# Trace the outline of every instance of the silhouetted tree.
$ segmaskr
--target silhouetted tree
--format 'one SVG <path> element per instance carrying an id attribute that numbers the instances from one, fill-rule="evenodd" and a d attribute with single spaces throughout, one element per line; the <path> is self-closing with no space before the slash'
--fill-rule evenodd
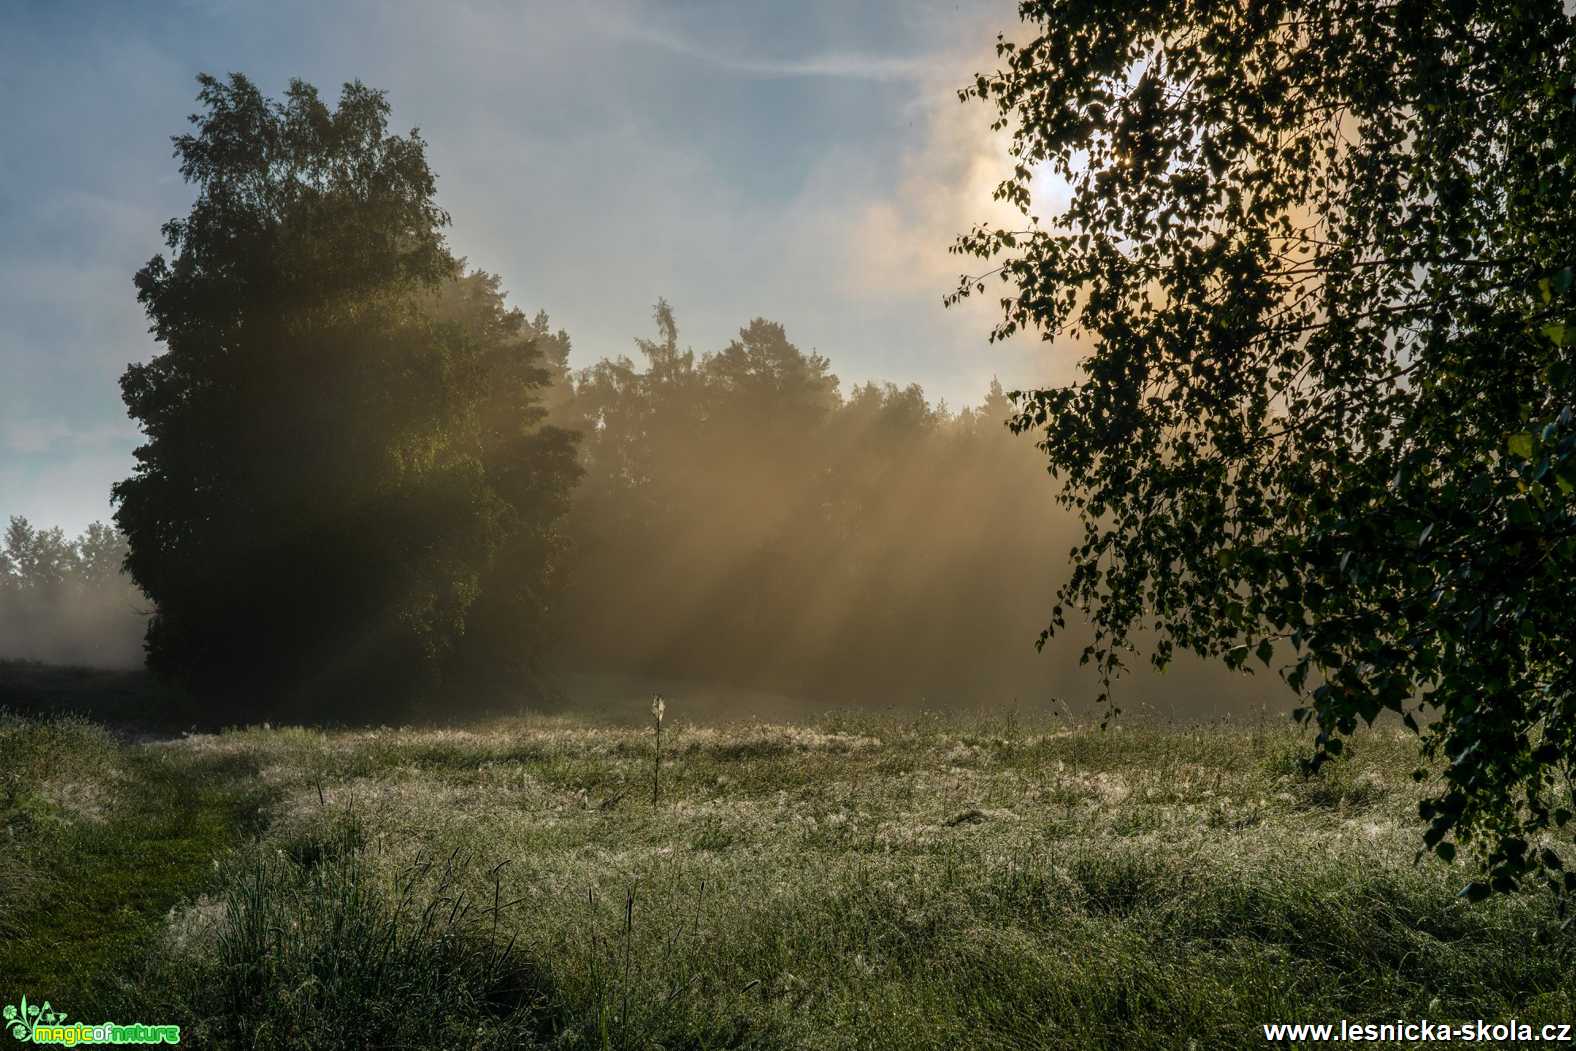
<path id="1" fill-rule="evenodd" d="M 116 521 L 129 540 L 128 570 L 157 607 L 145 642 L 151 668 L 204 690 L 346 710 L 379 711 L 439 681 L 478 600 L 522 583 L 526 552 L 543 552 L 540 534 L 567 482 L 561 438 L 535 433 L 534 392 L 547 380 L 519 313 L 503 310 L 495 278 L 462 275 L 441 234 L 446 223 L 419 133 L 390 136 L 385 95 L 352 82 L 331 111 L 312 86 L 294 80 L 281 103 L 267 100 L 245 77 L 202 78 L 195 132 L 174 139 L 182 173 L 199 191 L 189 215 L 163 228 L 171 257 L 155 256 L 135 279 L 162 354 L 126 369 L 123 398 L 146 434 L 133 476 L 115 485 Z M 486 576 L 495 567 L 503 579 L 490 591 Z"/>
<path id="2" fill-rule="evenodd" d="M 1426 845 L 1448 860 L 1462 841 L 1481 845 L 1488 876 L 1467 889 L 1476 898 L 1541 870 L 1557 886 L 1576 891 L 1576 878 L 1536 838 L 1576 827 L 1570 785 L 1576 757 L 1576 606 L 1570 599 L 1576 560 L 1576 321 L 1576 16 L 1568 3 L 1411 3 L 1026 0 L 1026 43 L 999 42 L 1003 67 L 960 93 L 992 104 L 998 129 L 1012 127 L 1015 169 L 995 195 L 1024 209 L 1024 229 L 979 228 L 957 241 L 957 251 L 991 260 L 1007 286 L 997 337 L 1025 328 L 1090 336 L 1078 383 L 1026 394 L 1015 426 L 1034 433 L 1088 531 L 1059 602 L 1089 611 L 1098 630 L 1089 657 L 1111 674 L 1140 622 L 1161 629 L 1153 660 L 1163 666 L 1178 646 L 1241 668 L 1253 657 L 1281 669 L 1318 731 L 1314 766 L 1341 752 L 1344 738 L 1385 711 L 1399 712 L 1443 770 L 1422 806 Z M 1071 186 L 1068 207 L 1042 223 L 1030 187 L 1049 168 Z M 983 278 L 965 278 L 957 295 L 984 293 Z"/>
<path id="3" fill-rule="evenodd" d="M 562 330 L 552 334 L 545 311 L 529 321 L 520 310 L 505 308 L 498 276 L 476 272 L 441 286 L 430 309 L 432 316 L 477 340 L 480 367 L 486 378 L 476 408 L 476 453 L 483 467 L 488 492 L 498 503 L 499 541 L 485 569 L 474 605 L 468 610 L 464 632 L 447 663 L 448 678 L 474 688 L 515 690 L 532 685 L 552 632 L 550 610 L 560 586 L 556 569 L 569 541 L 560 526 L 574 483 L 580 475 L 573 431 L 546 423 L 552 411 L 542 395 L 560 389 L 567 375 L 568 336 Z"/>

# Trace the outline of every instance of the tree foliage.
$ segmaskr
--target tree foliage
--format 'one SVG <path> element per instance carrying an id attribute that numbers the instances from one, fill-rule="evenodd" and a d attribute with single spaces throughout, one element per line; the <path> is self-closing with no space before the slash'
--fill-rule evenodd
<path id="1" fill-rule="evenodd" d="M 494 610 L 535 599 L 518 597 L 548 573 L 551 525 L 574 471 L 564 435 L 541 429 L 535 394 L 548 380 L 522 314 L 504 309 L 496 278 L 471 274 L 448 253 L 422 137 L 390 135 L 384 94 L 352 82 L 331 110 L 310 85 L 294 80 L 281 103 L 268 100 L 243 76 L 202 77 L 194 132 L 174 139 L 181 172 L 198 190 L 190 214 L 163 227 L 170 258 L 158 254 L 136 276 L 137 291 L 164 351 L 122 377 L 124 400 L 146 434 L 133 475 L 115 486 L 116 521 L 129 539 L 128 569 L 157 607 L 145 643 L 150 667 L 203 689 L 375 710 L 438 680 L 474 621 L 495 624 Z M 514 637 L 515 649 L 529 651 L 529 636 Z"/>
<path id="2" fill-rule="evenodd" d="M 114 529 L 102 522 L 93 522 L 75 540 L 68 540 L 60 527 L 44 529 L 33 526 L 25 517 L 12 515 L 0 541 L 0 594 L 46 594 L 69 585 L 91 588 L 102 587 L 118 579 L 126 552 L 125 540 Z"/>
<path id="3" fill-rule="evenodd" d="M 923 697 L 997 702 L 1047 693 L 1056 677 L 1029 649 L 1025 629 L 1041 600 L 1013 590 L 1028 575 L 1050 580 L 1055 567 L 1042 549 L 1050 495 L 1024 484 L 1036 475 L 1036 456 L 1003 427 L 1011 405 L 995 383 L 980 407 L 955 413 L 929 402 L 920 387 L 864 382 L 843 393 L 827 356 L 795 346 L 783 325 L 757 317 L 717 351 L 699 353 L 681 344 L 674 309 L 659 301 L 654 336 L 637 340 L 638 357 L 603 360 L 576 375 L 555 419 L 582 432 L 583 478 L 565 527 L 575 541 L 560 620 L 573 627 L 560 654 L 563 667 L 671 677 L 850 701 Z"/>
<path id="4" fill-rule="evenodd" d="M 1157 665 L 1181 646 L 1239 667 L 1277 664 L 1318 728 L 1316 764 L 1341 751 L 1345 737 L 1386 710 L 1401 713 L 1443 769 L 1422 809 L 1428 846 L 1450 859 L 1459 840 L 1481 845 L 1488 875 L 1468 893 L 1508 888 L 1540 869 L 1561 888 L 1576 888 L 1540 837 L 1573 826 L 1569 776 L 1576 751 L 1571 575 L 1576 566 L 1573 265 L 1576 251 L 1576 90 L 1572 16 L 1562 3 L 1287 2 L 1027 0 L 1019 11 L 1030 32 L 997 42 L 1002 66 L 959 93 L 994 107 L 997 128 L 1011 129 L 1015 170 L 997 192 L 1025 213 L 1024 229 L 974 228 L 953 250 L 993 261 L 1005 286 L 996 338 L 1024 329 L 1089 339 L 1078 383 L 1022 394 L 1015 428 L 1033 432 L 1087 530 L 1059 602 L 1090 610 L 1099 633 L 1086 655 L 1110 675 L 1138 625 L 1158 628 Z M 1070 203 L 1055 218 L 1036 216 L 1031 184 L 1047 170 L 1067 181 Z M 964 278 L 951 299 L 986 292 L 982 276 Z M 1042 642 L 1064 624 L 1061 605 Z"/>
<path id="5" fill-rule="evenodd" d="M 483 481 L 496 509 L 498 537 L 449 664 L 449 678 L 472 689 L 531 684 L 554 638 L 553 604 L 561 588 L 560 564 L 570 545 L 562 525 L 579 474 L 575 432 L 550 424 L 551 400 L 567 380 L 568 335 L 551 332 L 545 312 L 529 320 L 518 309 L 505 309 L 498 276 L 476 272 L 442 285 L 427 310 L 431 316 L 476 340 L 483 377 L 467 441 L 483 469 Z"/>

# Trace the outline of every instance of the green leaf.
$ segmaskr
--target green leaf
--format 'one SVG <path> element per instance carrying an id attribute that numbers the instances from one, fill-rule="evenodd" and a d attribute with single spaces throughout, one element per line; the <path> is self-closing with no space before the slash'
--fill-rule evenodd
<path id="1" fill-rule="evenodd" d="M 1518 809 L 1553 770 L 1505 741 L 1526 725 L 1561 719 L 1564 694 L 1525 688 L 1568 664 L 1576 607 L 1563 580 L 1576 556 L 1566 513 L 1576 491 L 1570 420 L 1543 431 L 1576 386 L 1570 257 L 1557 231 L 1576 229 L 1576 201 L 1551 189 L 1571 115 L 1567 72 L 1550 77 L 1547 42 L 1569 37 L 1572 15 L 1558 4 L 1478 6 L 1463 24 L 1458 3 L 1412 5 L 1403 19 L 1375 4 L 1342 9 L 1343 32 L 1244 32 L 1238 4 L 1145 5 L 1143 18 L 1112 18 L 1099 4 L 1023 4 L 1026 43 L 993 81 L 994 116 L 1010 121 L 1017 154 L 1085 159 L 1040 256 L 1007 258 L 1006 318 L 1087 340 L 1080 381 L 1041 392 L 1040 449 L 1086 531 L 1069 594 L 1083 600 L 1103 639 L 1126 645 L 1141 629 L 1238 667 L 1253 653 L 1237 644 L 1298 629 L 1321 684 L 1314 692 L 1319 765 L 1339 755 L 1343 736 L 1380 711 L 1423 700 L 1423 760 L 1451 758 L 1438 779 L 1436 844 L 1457 833 L 1504 863 L 1464 893 L 1475 900 L 1526 875 L 1536 847 L 1508 853 L 1524 834 Z M 1380 133 L 1353 143 L 1307 113 L 1353 111 Z M 1453 155 L 1448 165 L 1401 133 L 1421 115 Z M 1299 235 L 1288 216 L 1301 210 L 1343 217 L 1316 239 Z M 1473 273 L 1469 281 L 1412 280 L 1419 258 Z M 1492 57 L 1496 99 L 1481 97 L 1481 57 Z M 1441 40 L 1459 41 L 1470 61 L 1438 61 Z M 1095 104 L 1114 107 L 1105 129 L 1079 119 Z M 1335 184 L 1309 175 L 1323 160 L 1342 174 Z M 1098 58 L 1064 61 L 1082 43 L 1097 42 Z M 1141 61 L 1160 41 L 1164 43 L 1165 61 Z M 1559 144 L 1529 157 L 1525 142 Z"/>

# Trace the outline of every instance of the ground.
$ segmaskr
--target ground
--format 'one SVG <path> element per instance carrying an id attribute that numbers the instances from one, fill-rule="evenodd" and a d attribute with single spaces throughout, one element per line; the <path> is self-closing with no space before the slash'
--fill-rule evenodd
<path id="1" fill-rule="evenodd" d="M 807 723 L 690 724 L 681 697 L 669 697 L 658 777 L 652 728 L 541 714 L 458 728 L 309 729 L 285 727 L 131 736 L 79 717 L 39 713 L 1 716 L 0 998 L 51 1003 L 77 1020 L 182 1024 L 184 1044 L 199 1047 L 594 1047 L 931 1048 L 1264 1047 L 1263 1023 L 1412 1019 L 1576 1021 L 1575 943 L 1548 898 L 1530 892 L 1473 906 L 1457 895 L 1470 870 L 1417 856 L 1415 743 L 1391 728 L 1363 733 L 1347 756 L 1310 779 L 1297 766 L 1308 742 L 1283 720 L 1102 729 L 1043 713 L 836 712 Z"/>

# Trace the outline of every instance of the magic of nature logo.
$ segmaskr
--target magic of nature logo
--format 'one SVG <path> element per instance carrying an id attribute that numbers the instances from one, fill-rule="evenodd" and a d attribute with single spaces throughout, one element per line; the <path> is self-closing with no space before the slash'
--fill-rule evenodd
<path id="1" fill-rule="evenodd" d="M 25 994 L 18 1004 L 7 1004 L 0 1011 L 4 1026 L 19 1041 L 71 1047 L 80 1045 L 117 1044 L 178 1044 L 180 1040 L 180 1027 L 176 1025 L 146 1025 L 141 1023 L 123 1024 L 112 1022 L 93 1024 L 67 1021 L 67 1012 L 54 1009 L 50 1002 L 30 1004 Z"/>

